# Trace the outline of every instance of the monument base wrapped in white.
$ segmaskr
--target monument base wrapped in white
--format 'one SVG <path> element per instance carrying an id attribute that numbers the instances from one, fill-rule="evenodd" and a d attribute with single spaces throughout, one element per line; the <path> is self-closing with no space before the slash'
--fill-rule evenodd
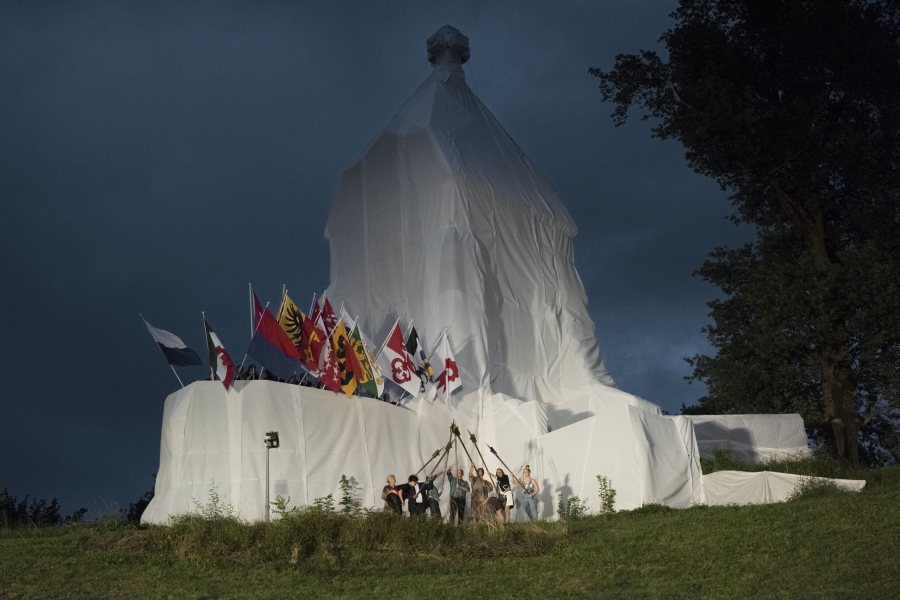
<path id="1" fill-rule="evenodd" d="M 212 491 L 233 510 L 234 515 L 250 521 L 265 519 L 266 431 L 279 431 L 280 447 L 270 451 L 270 496 L 290 497 L 292 506 L 308 505 L 330 493 L 339 498 L 339 478 L 345 474 L 355 486 L 357 497 L 365 507 L 381 508 L 380 492 L 389 473 L 401 481 L 424 465 L 436 450 L 444 448 L 450 439 L 449 424 L 455 420 L 476 463 L 482 463 L 467 433 L 475 433 L 487 468 L 492 472 L 502 464 L 488 449 L 492 445 L 509 467 L 518 473 L 529 463 L 542 488 L 540 514 L 545 518 L 555 517 L 558 497 L 580 496 L 590 508 L 598 506 L 596 475 L 607 475 L 616 490 L 616 508 L 632 508 L 651 502 L 682 508 L 703 500 L 696 442 L 680 418 L 664 417 L 625 403 L 610 402 L 599 409 L 595 416 L 547 434 L 547 418 L 542 405 L 497 394 L 474 393 L 452 398 L 450 404 L 419 402 L 403 408 L 373 399 L 338 395 L 321 390 L 267 381 L 240 381 L 227 393 L 219 382 L 196 382 L 168 396 L 164 408 L 159 469 L 154 498 L 143 515 L 143 523 L 163 523 L 175 515 L 194 512 L 209 502 Z M 461 448 L 447 459 L 467 470 L 469 462 Z M 449 494 L 445 488 L 441 504 L 446 515 Z"/>

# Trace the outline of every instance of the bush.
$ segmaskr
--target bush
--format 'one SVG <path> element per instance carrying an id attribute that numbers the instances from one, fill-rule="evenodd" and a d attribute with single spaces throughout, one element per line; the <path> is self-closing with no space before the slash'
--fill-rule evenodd
<path id="1" fill-rule="evenodd" d="M 565 520 L 575 520 L 585 518 L 587 511 L 586 503 L 581 500 L 579 496 L 572 496 L 565 499 L 560 493 L 557 508 L 560 519 Z"/>
<path id="2" fill-rule="evenodd" d="M 599 485 L 600 507 L 600 514 L 611 514 L 615 512 L 614 506 L 615 502 L 616 490 L 612 487 L 609 479 L 604 475 L 597 475 L 598 485 Z"/>
<path id="3" fill-rule="evenodd" d="M 813 498 L 818 498 L 838 495 L 846 492 L 833 482 L 826 479 L 808 477 L 800 481 L 787 499 L 788 502 Z"/>

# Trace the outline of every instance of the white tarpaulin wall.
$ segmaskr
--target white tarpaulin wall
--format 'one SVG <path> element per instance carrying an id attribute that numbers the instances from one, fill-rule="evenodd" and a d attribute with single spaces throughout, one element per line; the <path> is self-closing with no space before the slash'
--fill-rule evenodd
<path id="1" fill-rule="evenodd" d="M 761 462 L 772 460 L 807 457 L 811 455 L 808 445 L 807 435 L 802 418 L 797 414 L 749 414 L 745 415 L 697 415 L 685 416 L 693 425 L 702 458 L 710 458 L 715 449 L 727 450 L 743 462 Z"/>
<path id="2" fill-rule="evenodd" d="M 372 399 L 336 395 L 326 391 L 267 381 L 239 382 L 227 393 L 219 382 L 197 382 L 170 395 L 165 404 L 159 469 L 154 498 L 143 515 L 143 522 L 162 523 L 175 515 L 188 513 L 209 502 L 212 488 L 243 519 L 258 520 L 265 515 L 265 432 L 278 430 L 281 446 L 270 453 L 271 498 L 291 496 L 293 506 L 310 504 L 317 498 L 332 494 L 339 498 L 339 477 L 345 473 L 354 483 L 363 506 L 381 508 L 380 492 L 387 474 L 393 473 L 401 480 L 418 469 L 449 440 L 449 423 L 455 420 L 472 455 L 480 463 L 467 431 L 475 432 L 488 469 L 492 472 L 502 464 L 487 449 L 492 445 L 513 470 L 530 463 L 543 489 L 541 513 L 547 517 L 555 515 L 557 494 L 577 494 L 596 509 L 596 474 L 606 474 L 617 490 L 617 508 L 629 508 L 652 502 L 681 507 L 703 500 L 693 435 L 679 426 L 678 418 L 661 417 L 622 403 L 611 404 L 599 415 L 547 435 L 545 415 L 539 404 L 498 396 L 466 395 L 450 408 L 438 403 L 402 408 Z M 468 469 L 468 461 L 460 448 L 460 466 Z M 441 497 L 445 512 L 448 493 Z"/>
<path id="3" fill-rule="evenodd" d="M 809 480 L 829 482 L 846 491 L 859 492 L 865 485 L 865 480 L 831 479 L 765 471 L 757 472 L 729 471 L 720 471 L 703 476 L 707 505 L 722 505 L 735 504 L 740 505 L 769 503 L 786 501 L 802 483 Z"/>
<path id="4" fill-rule="evenodd" d="M 380 493 L 387 474 L 395 474 L 401 482 L 425 463 L 434 451 L 447 445 L 450 423 L 455 419 L 466 440 L 468 430 L 496 444 L 510 444 L 515 439 L 535 437 L 546 431 L 546 416 L 536 402 L 523 402 L 501 397 L 483 398 L 475 394 L 464 398 L 456 415 L 431 405 L 432 411 L 406 409 L 373 399 L 337 395 L 327 391 L 267 381 L 238 382 L 227 393 L 219 382 L 196 382 L 168 396 L 164 408 L 159 470 L 156 479 L 155 496 L 143 516 L 144 522 L 163 523 L 172 516 L 196 511 L 198 506 L 208 504 L 212 490 L 232 506 L 237 516 L 254 521 L 265 516 L 265 448 L 263 439 L 267 431 L 278 431 L 281 445 L 270 453 L 271 498 L 291 496 L 293 506 L 312 504 L 314 499 L 332 494 L 339 498 L 339 478 L 345 473 L 354 483 L 363 506 L 381 507 Z"/>

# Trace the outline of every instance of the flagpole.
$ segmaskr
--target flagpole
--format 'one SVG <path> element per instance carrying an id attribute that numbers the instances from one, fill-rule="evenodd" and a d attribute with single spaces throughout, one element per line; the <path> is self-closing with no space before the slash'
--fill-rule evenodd
<path id="1" fill-rule="evenodd" d="M 175 375 L 181 386 L 183 388 L 185 387 L 181 379 L 175 370 L 173 364 L 169 363 L 168 359 L 165 354 L 158 342 L 156 345 L 160 350 L 163 355 L 165 360 L 172 370 L 174 375 Z M 149 326 L 149 324 L 144 317 L 142 313 L 139 313 L 139 315 L 145 324 L 145 326 Z"/>
<path id="2" fill-rule="evenodd" d="M 176 377 L 180 384 L 183 389 L 185 386 L 182 381 L 180 377 L 175 370 L 173 365 L 170 363 L 169 365 L 173 373 Z"/>
<path id="3" fill-rule="evenodd" d="M 254 316 L 253 314 L 254 310 L 253 303 L 253 299 L 252 282 L 248 282 L 248 295 L 249 305 L 250 319 L 250 323 L 251 339 L 254 333 Z"/>
<path id="4" fill-rule="evenodd" d="M 206 344 L 208 357 L 212 354 L 210 346 L 210 338 L 205 317 L 205 311 L 201 311 L 203 323 L 204 336 Z M 215 380 L 214 372 L 214 368 L 210 360 L 209 370 L 210 369 L 209 373 L 212 378 L 211 380 Z"/>
<path id="5" fill-rule="evenodd" d="M 311 302 L 309 310 L 307 314 L 311 314 L 313 310 L 314 305 L 316 300 L 317 294 L 318 293 L 314 292 L 313 298 Z"/>
<path id="6" fill-rule="evenodd" d="M 287 292 L 285 283 L 284 285 L 283 283 L 282 288 L 281 303 L 279 307 L 277 320 L 280 321 L 283 315 L 282 315 L 284 308 L 285 304 L 286 292 Z"/>
<path id="7" fill-rule="evenodd" d="M 262 320 L 261 317 L 256 324 L 254 328 L 251 328 L 251 343 L 252 345 L 253 338 L 258 330 Z M 238 369 L 239 374 L 242 370 L 245 362 L 248 356 L 248 352 L 245 352 L 244 356 L 240 365 Z M 270 303 L 268 301 L 264 308 L 264 310 L 268 309 Z"/>

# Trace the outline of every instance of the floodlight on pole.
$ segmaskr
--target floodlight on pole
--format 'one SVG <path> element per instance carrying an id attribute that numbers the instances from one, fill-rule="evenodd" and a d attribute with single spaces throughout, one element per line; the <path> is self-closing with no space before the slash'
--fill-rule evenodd
<path id="1" fill-rule="evenodd" d="M 270 522 L 270 480 L 269 457 L 269 451 L 274 448 L 278 448 L 280 444 L 278 431 L 271 431 L 266 433 L 264 440 L 266 448 L 266 491 L 265 498 L 266 511 L 265 516 L 266 522 Z"/>

